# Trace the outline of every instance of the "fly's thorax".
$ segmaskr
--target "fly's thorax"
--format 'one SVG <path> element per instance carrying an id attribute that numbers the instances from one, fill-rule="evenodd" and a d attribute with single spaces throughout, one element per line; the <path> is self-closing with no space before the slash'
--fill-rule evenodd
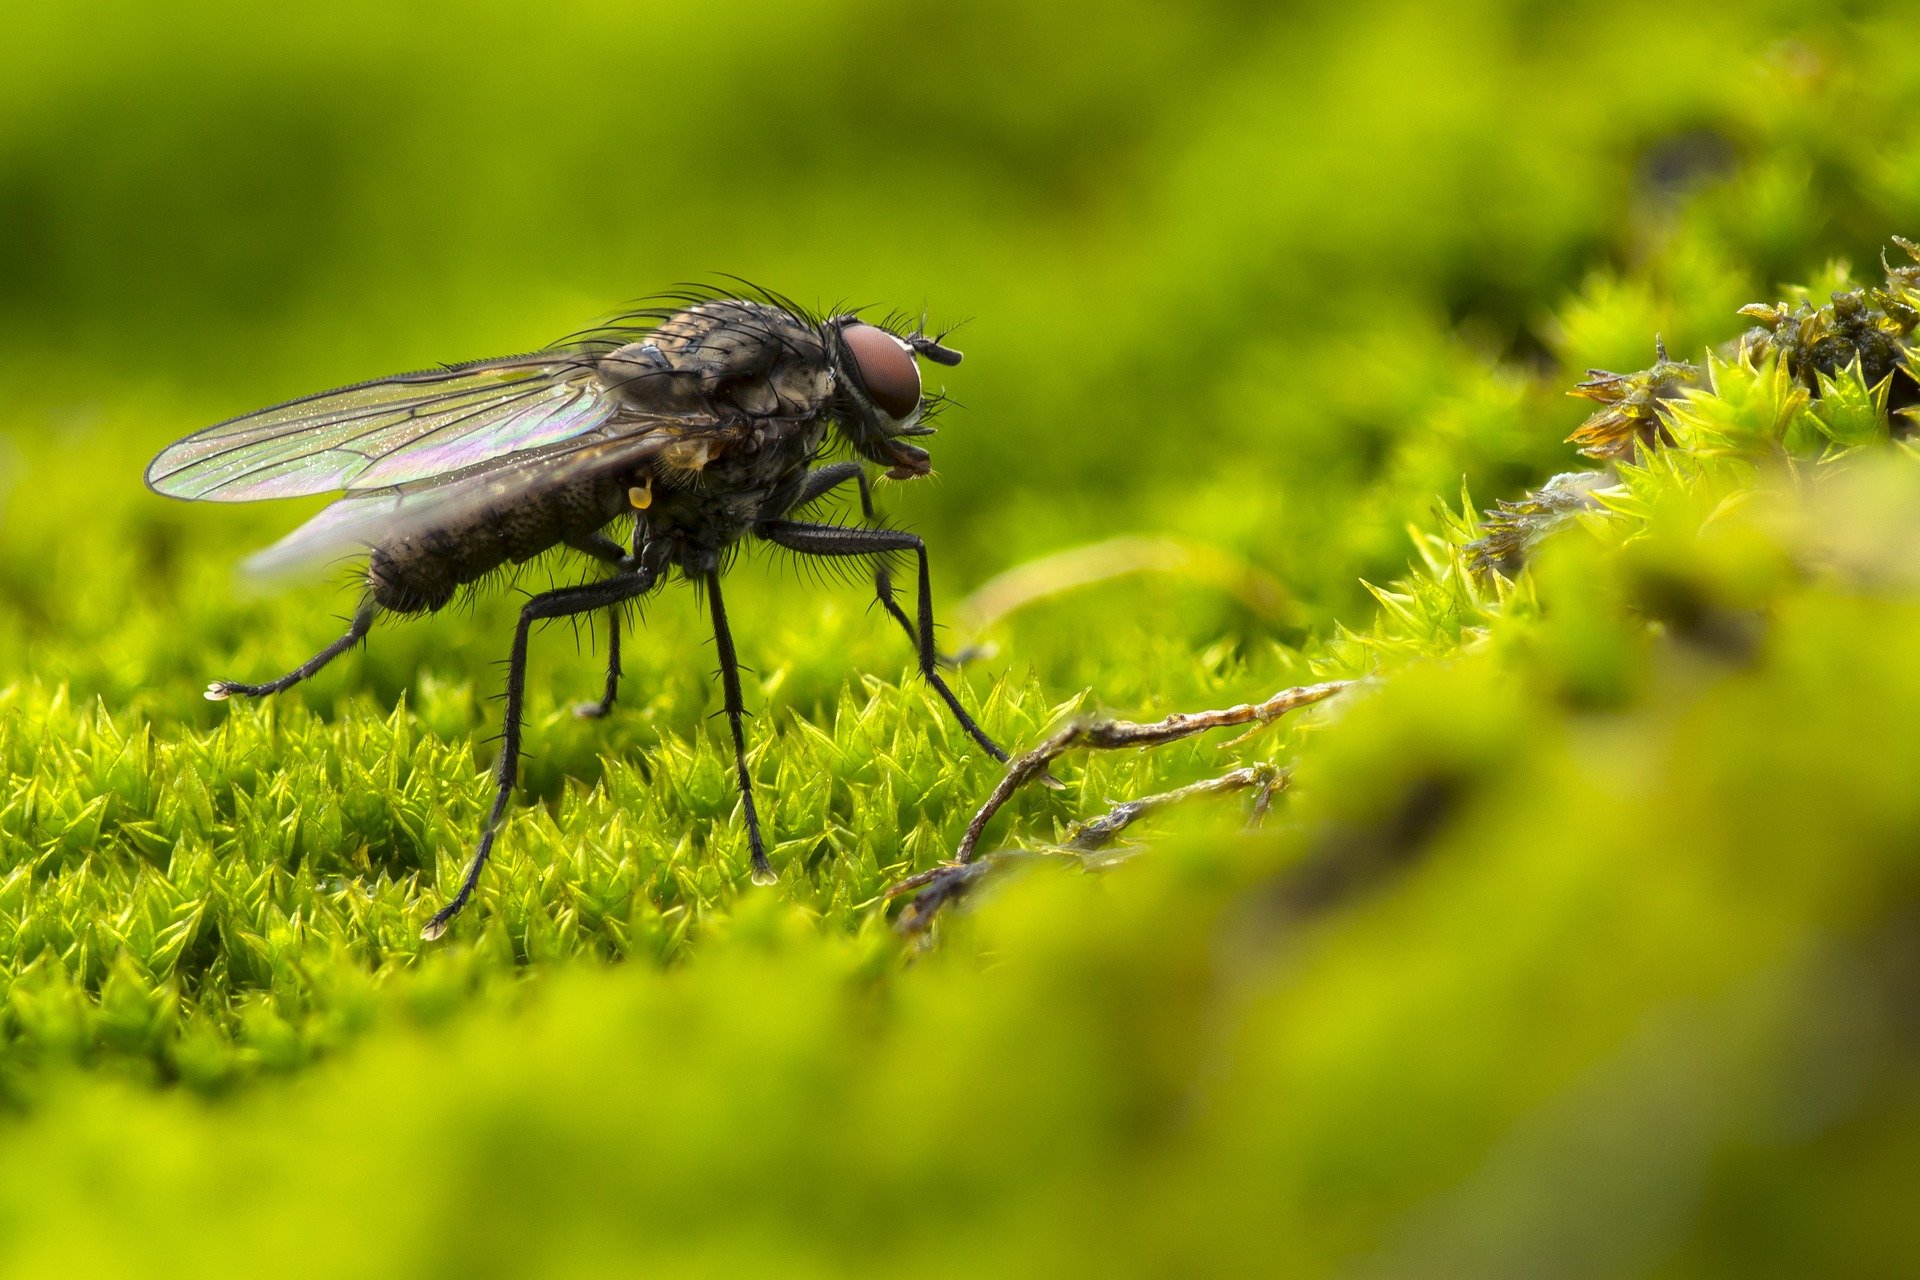
<path id="1" fill-rule="evenodd" d="M 693 432 L 665 440 L 650 463 L 650 470 L 673 488 L 692 486 L 708 492 L 751 494 L 776 487 L 792 474 L 802 474 L 822 450 L 828 425 L 825 415 L 812 415 L 736 420 L 722 430 Z"/>
<path id="2" fill-rule="evenodd" d="M 640 491 L 647 507 L 636 512 L 644 560 L 675 563 L 697 574 L 713 566 L 726 549 L 744 537 L 756 523 L 765 500 L 759 490 L 720 482 L 717 473 L 671 475 L 663 472 L 653 481 L 650 491 Z"/>
<path id="3" fill-rule="evenodd" d="M 717 300 L 696 304 L 661 322 L 647 337 L 616 349 L 599 360 L 598 372 L 635 410 L 674 413 L 732 409 L 751 417 L 806 416 L 823 411 L 835 393 L 835 373 L 822 332 L 782 308 L 743 300 Z"/>
<path id="4" fill-rule="evenodd" d="M 803 484 L 825 441 L 828 424 L 823 414 L 808 418 L 767 420 L 739 426 L 736 434 L 717 449 L 708 442 L 688 441 L 669 447 L 632 478 L 627 496 L 639 522 L 642 540 L 655 547 L 655 553 L 696 573 L 763 521 L 784 513 Z"/>

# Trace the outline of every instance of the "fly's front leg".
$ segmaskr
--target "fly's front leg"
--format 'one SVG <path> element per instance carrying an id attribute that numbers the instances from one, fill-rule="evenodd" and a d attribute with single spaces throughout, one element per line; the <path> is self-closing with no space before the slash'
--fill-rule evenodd
<path id="1" fill-rule="evenodd" d="M 909 635 L 914 635 L 921 673 L 935 689 L 963 729 L 993 758 L 1004 763 L 1008 755 L 981 729 L 940 675 L 935 644 L 928 554 L 924 541 L 916 535 L 899 530 L 859 529 L 795 521 L 768 521 L 757 530 L 760 538 L 802 554 L 822 557 L 877 556 L 910 551 L 918 558 L 918 627 L 909 626 Z"/>
<path id="2" fill-rule="evenodd" d="M 863 510 L 868 520 L 874 518 L 868 484 L 863 466 L 858 462 L 844 461 L 816 469 L 806 474 L 800 492 L 789 509 L 798 509 L 810 504 L 847 481 L 857 479 L 860 483 Z"/>
<path id="3" fill-rule="evenodd" d="M 615 608 L 652 588 L 656 575 L 643 569 L 595 583 L 551 591 L 534 597 L 522 609 L 509 655 L 501 751 L 495 770 L 495 797 L 476 849 L 455 895 L 435 914 L 421 933 L 429 941 L 442 936 L 451 922 L 469 901 L 491 850 L 517 778 L 528 642 L 531 628 L 538 621 Z"/>
<path id="4" fill-rule="evenodd" d="M 872 498 L 871 483 L 864 467 L 856 462 L 847 461 L 826 466 L 809 473 L 800 495 L 793 505 L 793 510 L 802 507 L 849 480 L 857 481 L 863 518 L 871 525 L 879 521 Z M 883 559 L 875 562 L 873 579 L 876 597 L 882 606 L 899 625 L 917 650 L 920 644 L 915 625 L 898 603 L 887 564 Z M 957 660 L 936 652 L 936 664 L 953 669 L 959 665 Z"/>
<path id="5" fill-rule="evenodd" d="M 204 696 L 210 701 L 222 701 L 234 696 L 261 697 L 278 693 L 314 675 L 334 659 L 365 637 L 378 610 L 370 596 L 360 603 L 346 633 L 304 663 L 279 678 L 265 683 L 253 684 L 230 681 L 213 681 L 207 688 Z"/>

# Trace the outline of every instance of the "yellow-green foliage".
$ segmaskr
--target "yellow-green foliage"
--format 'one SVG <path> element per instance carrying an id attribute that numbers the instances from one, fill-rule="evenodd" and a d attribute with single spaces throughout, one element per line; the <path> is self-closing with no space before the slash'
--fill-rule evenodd
<path id="1" fill-rule="evenodd" d="M 0 1268 L 21 1274 L 381 1274 L 1895 1275 L 1914 1256 L 1920 1061 L 1912 1010 L 1920 974 L 1920 459 L 1914 458 L 1911 285 L 1890 235 L 1920 235 L 1920 20 L 1894 5 L 1432 4 L 1019 6 L 481 4 L 443 13 L 359 0 L 298 13 L 89 0 L 0 17 Z M 1073 713 L 1148 719 L 1341 676 L 1360 685 L 1249 739 L 1067 756 L 992 823 L 984 849 L 1031 849 L 906 940 L 886 887 L 945 858 L 1001 772 L 954 731 L 863 586 L 748 557 L 729 581 L 777 886 L 750 885 L 702 612 L 678 585 L 648 602 L 613 718 L 570 715 L 600 684 L 595 635 L 552 627 L 536 637 L 522 788 L 476 902 L 438 945 L 418 929 L 456 879 L 482 816 L 512 592 L 402 626 L 268 705 L 207 704 L 206 681 L 277 674 L 337 634 L 345 580 L 248 596 L 231 567 L 304 511 L 165 503 L 137 483 L 154 448 L 221 415 L 361 376 L 538 345 L 650 288 L 726 269 L 795 293 L 968 315 L 931 482 L 881 486 L 882 504 L 929 538 L 944 617 L 997 572 L 1037 562 L 1058 586 L 978 635 L 994 652 L 955 677 L 991 732 L 1017 748 Z M 1229 796 L 1154 815 L 1104 871 L 1044 851 L 1079 818 L 1255 761 L 1291 771 L 1263 824 Z M 559 560 L 527 569 L 521 588 L 581 573 Z"/>

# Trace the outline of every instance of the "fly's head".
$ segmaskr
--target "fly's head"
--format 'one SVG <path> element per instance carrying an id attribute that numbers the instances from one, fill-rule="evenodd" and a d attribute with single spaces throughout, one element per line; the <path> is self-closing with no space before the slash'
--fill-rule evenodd
<path id="1" fill-rule="evenodd" d="M 935 430 L 925 424 L 930 398 L 923 395 L 917 356 L 947 367 L 960 364 L 962 354 L 917 331 L 906 336 L 847 314 L 829 319 L 824 327 L 836 381 L 835 416 L 851 445 L 862 456 L 888 468 L 888 477 L 902 480 L 928 474 L 931 460 L 926 450 L 908 442 L 911 437 L 929 435 Z"/>

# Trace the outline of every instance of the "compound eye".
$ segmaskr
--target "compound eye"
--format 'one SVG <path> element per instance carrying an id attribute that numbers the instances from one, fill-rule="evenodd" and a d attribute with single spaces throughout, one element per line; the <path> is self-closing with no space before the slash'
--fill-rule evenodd
<path id="1" fill-rule="evenodd" d="M 919 373 L 911 348 L 892 335 L 874 326 L 856 323 L 845 327 L 840 333 L 854 359 L 860 380 L 874 404 L 896 421 L 908 419 L 919 405 L 921 386 Z"/>

